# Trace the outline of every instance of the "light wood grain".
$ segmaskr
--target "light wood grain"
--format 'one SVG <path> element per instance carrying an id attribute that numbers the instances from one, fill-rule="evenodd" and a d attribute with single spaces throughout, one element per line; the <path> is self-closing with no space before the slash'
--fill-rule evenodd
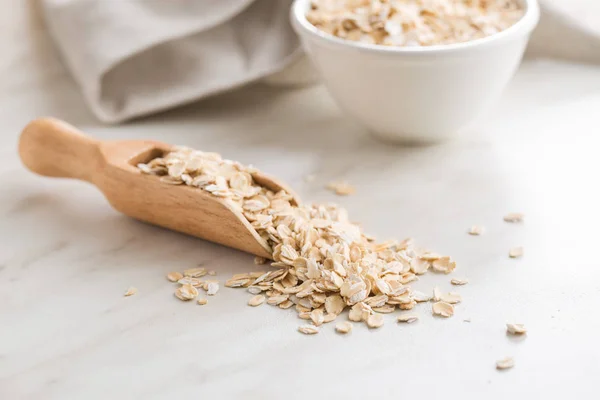
<path id="1" fill-rule="evenodd" d="M 183 185 L 179 186 L 163 183 L 155 176 L 143 174 L 136 167 L 137 163 L 146 162 L 165 153 L 172 146 L 156 141 L 100 141 L 92 139 L 65 122 L 51 118 L 42 118 L 33 121 L 24 128 L 19 141 L 19 153 L 22 161 L 31 171 L 44 176 L 78 179 L 92 183 L 100 189 L 114 209 L 136 219 L 188 234 L 263 257 L 270 258 L 272 254 L 267 243 L 257 233 L 244 216 L 225 201 L 201 190 Z M 297 197 L 288 187 L 261 173 L 252 175 L 258 183 L 276 191 L 283 189 L 293 194 L 298 203 Z"/>

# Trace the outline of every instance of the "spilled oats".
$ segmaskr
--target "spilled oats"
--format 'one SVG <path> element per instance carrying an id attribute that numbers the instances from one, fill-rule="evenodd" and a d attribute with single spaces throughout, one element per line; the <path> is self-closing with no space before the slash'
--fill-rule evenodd
<path id="1" fill-rule="evenodd" d="M 274 192 L 256 183 L 252 175 L 256 170 L 233 161 L 225 160 L 215 153 L 206 153 L 178 146 L 165 155 L 138 166 L 143 172 L 168 179 L 170 183 L 184 184 L 210 193 L 240 211 L 257 233 L 272 248 L 272 270 L 235 274 L 224 283 L 227 288 L 246 288 L 254 297 L 247 302 L 250 306 L 264 303 L 284 309 L 295 308 L 299 318 L 311 321 L 313 325 L 301 327 L 300 332 L 314 335 L 316 327 L 335 320 L 344 310 L 349 309 L 349 320 L 363 322 L 373 329 L 383 325 L 383 314 L 401 310 L 410 310 L 419 302 L 428 301 L 430 297 L 412 290 L 409 284 L 428 271 L 451 273 L 457 266 L 452 258 L 415 247 L 412 240 L 376 242 L 374 238 L 365 234 L 359 225 L 350 221 L 347 211 L 334 204 L 316 204 L 296 205 L 291 195 L 284 191 Z M 201 267 L 185 270 L 174 295 L 183 301 L 198 297 L 198 288 L 203 288 L 210 297 L 219 291 L 219 282 L 199 279 L 214 272 Z M 335 184 L 335 190 L 348 194 L 354 190 L 349 184 Z M 452 305 L 445 302 L 451 311 L 439 305 L 433 307 L 446 314 L 453 312 Z M 256 257 L 253 263 L 260 265 L 267 263 L 267 259 Z M 180 278 L 175 274 L 170 274 L 170 279 Z M 445 300 L 457 301 L 455 296 Z"/>
<path id="2" fill-rule="evenodd" d="M 524 251 L 523 247 L 513 247 L 515 248 L 511 248 L 509 252 L 509 257 L 512 258 L 517 258 L 521 257 L 524 253 Z"/>
<path id="3" fill-rule="evenodd" d="M 510 357 L 506 357 L 506 358 L 496 361 L 496 368 L 499 370 L 503 370 L 513 368 L 515 364 L 514 359 Z"/>
<path id="4" fill-rule="evenodd" d="M 507 333 L 515 335 L 519 335 L 523 334 L 527 332 L 527 330 L 523 324 L 518 324 L 508 323 L 506 324 L 507 328 Z"/>
<path id="5" fill-rule="evenodd" d="M 503 217 L 504 221 L 511 223 L 518 223 L 523 222 L 524 218 L 524 214 L 520 213 L 510 213 Z"/>

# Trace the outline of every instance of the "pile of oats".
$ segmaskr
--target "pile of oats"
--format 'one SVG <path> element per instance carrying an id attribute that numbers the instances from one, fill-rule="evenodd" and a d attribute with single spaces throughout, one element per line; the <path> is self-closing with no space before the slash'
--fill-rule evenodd
<path id="1" fill-rule="evenodd" d="M 306 334 L 319 333 L 319 326 L 334 321 L 345 309 L 349 309 L 349 320 L 356 322 L 365 322 L 369 328 L 377 329 L 385 323 L 382 315 L 397 310 L 410 310 L 418 303 L 434 299 L 432 310 L 435 315 L 449 317 L 454 314 L 454 304 L 461 302 L 461 296 L 455 292 L 443 293 L 436 289 L 432 297 L 410 289 L 409 283 L 430 270 L 447 274 L 455 269 L 456 263 L 449 257 L 416 248 L 411 240 L 376 243 L 373 238 L 363 233 L 360 227 L 349 220 L 346 210 L 334 204 L 297 206 L 293 203 L 292 196 L 282 190 L 276 193 L 256 184 L 252 175 L 256 170 L 222 158 L 217 154 L 178 147 L 164 157 L 137 166 L 142 172 L 160 176 L 162 180 L 170 184 L 185 184 L 211 193 L 238 208 L 271 248 L 274 270 L 236 274 L 225 283 L 226 287 L 245 288 L 253 295 L 247 305 L 255 307 L 264 303 L 284 309 L 294 307 L 299 317 L 312 323 L 301 327 L 299 331 Z M 181 285 L 174 294 L 183 301 L 194 300 L 199 294 L 197 288 L 203 288 L 208 296 L 215 294 L 219 287 L 217 281 L 200 281 L 209 271 L 202 267 L 167 274 L 167 279 Z M 352 329 L 346 324 L 338 325 L 337 332 L 346 333 Z M 257 257 L 254 264 L 264 264 L 267 260 Z"/>
<path id="2" fill-rule="evenodd" d="M 525 13 L 518 0 L 312 0 L 312 7 L 306 16 L 309 22 L 319 29 L 332 35 L 352 41 L 389 46 L 426 46 L 450 44 L 470 41 L 489 36 L 502 31 L 515 24 Z"/>

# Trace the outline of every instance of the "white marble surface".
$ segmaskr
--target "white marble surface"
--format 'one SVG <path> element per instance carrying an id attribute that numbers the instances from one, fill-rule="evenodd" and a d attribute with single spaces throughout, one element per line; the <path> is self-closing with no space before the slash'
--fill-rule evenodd
<path id="1" fill-rule="evenodd" d="M 93 119 L 45 35 L 38 16 L 27 11 L 28 2 L 9 0 L 0 16 L 0 153 L 3 159 L 0 170 L 0 399 L 162 399 L 180 397 L 222 399 L 380 398 L 475 399 L 597 397 L 596 378 L 600 372 L 600 262 L 596 254 L 599 216 L 600 68 L 535 61 L 525 63 L 496 109 L 459 140 L 429 148 L 393 148 L 373 140 L 343 118 L 321 87 L 284 92 L 258 86 L 119 127 L 101 126 Z M 320 201 L 340 200 L 367 229 L 381 238 L 413 236 L 421 244 L 455 256 L 460 265 L 455 275 L 468 277 L 472 283 L 458 289 L 465 299 L 451 320 L 433 319 L 427 306 L 419 306 L 420 322 L 402 327 L 389 315 L 383 328 L 372 332 L 358 325 L 350 336 L 340 337 L 327 325 L 318 336 L 308 337 L 295 332 L 300 322 L 293 312 L 263 306 L 256 309 L 246 307 L 247 292 L 225 288 L 204 307 L 175 300 L 164 274 L 201 263 L 217 271 L 219 279 L 254 268 L 251 256 L 133 221 L 112 211 L 96 189 L 80 182 L 44 179 L 31 174 L 20 165 L 15 151 L 18 132 L 31 117 L 48 114 L 67 119 L 100 138 L 152 138 L 218 151 L 231 158 L 253 163 L 291 183 L 305 199 Z M 331 179 L 345 179 L 359 186 L 356 196 L 336 199 L 322 187 Z M 506 336 L 504 324 L 509 321 L 526 323 L 530 334 L 520 340 Z M 415 285 L 424 290 L 436 284 L 450 288 L 448 276 L 425 276 Z M 523 211 L 528 217 L 523 225 L 504 224 L 501 216 L 510 211 Z M 495 359 L 513 355 L 517 367 L 503 373 L 494 370 Z M 509 247 L 524 245 L 525 256 L 518 260 L 507 259 Z M 479 238 L 465 234 L 471 224 L 483 224 L 488 230 Z M 124 299 L 123 290 L 133 284 L 140 294 Z M 304 183 L 302 177 L 313 172 L 318 178 L 313 184 Z"/>

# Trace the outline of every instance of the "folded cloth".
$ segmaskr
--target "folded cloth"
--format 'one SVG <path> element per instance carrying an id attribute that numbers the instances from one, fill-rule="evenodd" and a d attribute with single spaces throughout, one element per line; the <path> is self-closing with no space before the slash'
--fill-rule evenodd
<path id="1" fill-rule="evenodd" d="M 528 50 L 529 55 L 557 58 L 580 62 L 600 64 L 600 0 L 540 0 L 542 14 L 539 24 L 532 37 Z"/>
<path id="2" fill-rule="evenodd" d="M 235 87 L 279 71 L 301 54 L 298 40 L 289 23 L 289 11 L 291 0 L 42 0 L 48 27 L 92 111 L 104 122 L 114 123 L 166 109 Z"/>
<path id="3" fill-rule="evenodd" d="M 292 0 L 41 0 L 48 27 L 92 111 L 104 122 L 116 123 L 187 103 L 277 73 L 273 81 L 288 82 L 304 78 L 298 75 L 310 73 L 306 63 L 295 64 L 290 72 L 281 71 L 302 56 L 300 44 L 289 23 L 289 10 Z M 532 54 L 565 58 L 588 62 L 600 62 L 600 0 L 542 0 L 542 21 L 532 40 L 530 50 Z"/>

